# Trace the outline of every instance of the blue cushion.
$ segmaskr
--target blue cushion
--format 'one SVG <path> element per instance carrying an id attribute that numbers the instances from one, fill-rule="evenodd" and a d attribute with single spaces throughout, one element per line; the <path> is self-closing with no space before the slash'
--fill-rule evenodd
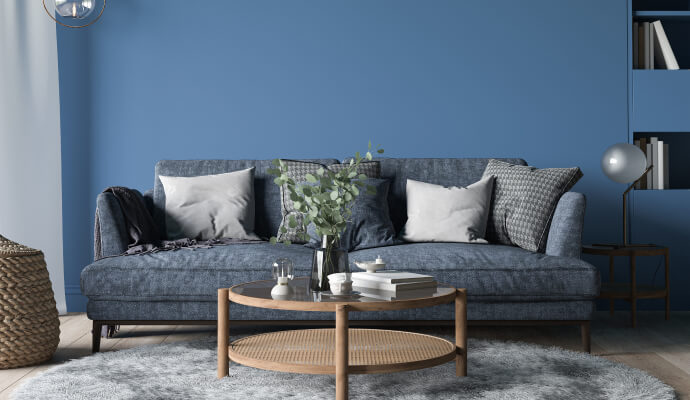
<path id="1" fill-rule="evenodd" d="M 352 206 L 352 215 L 346 229 L 341 236 L 341 247 L 349 251 L 391 245 L 402 242 L 395 237 L 395 232 L 389 214 L 387 199 L 389 187 L 389 181 L 384 179 L 367 179 L 365 183 L 375 188 L 376 194 L 368 194 L 365 190 L 361 191 Z M 321 241 L 317 237 L 314 225 L 310 224 L 308 228 L 308 232 L 312 239 L 307 246 L 313 248 L 319 246 Z"/>
<path id="2" fill-rule="evenodd" d="M 549 301 L 594 299 L 598 295 L 599 285 L 598 271 L 591 265 L 578 259 L 545 255 L 510 246 L 455 243 L 415 243 L 350 252 L 350 260 L 371 260 L 380 254 L 392 268 L 430 274 L 442 282 L 468 289 L 468 296 L 476 301 Z M 303 246 L 261 243 L 220 246 L 208 249 L 180 250 L 133 256 L 119 256 L 100 260 L 86 267 L 81 274 L 82 292 L 92 300 L 163 301 L 169 300 L 186 301 L 214 301 L 217 289 L 248 281 L 270 278 L 270 265 L 278 257 L 287 257 L 294 261 L 297 276 L 309 276 L 313 250 Z"/>
<path id="3" fill-rule="evenodd" d="M 357 251 L 349 254 L 350 261 L 372 260 L 380 255 L 391 269 L 423 273 L 432 275 L 439 281 L 467 289 L 469 298 L 497 301 L 568 300 L 583 299 L 595 299 L 599 293 L 599 274 L 597 269 L 588 263 L 576 258 L 552 256 L 528 251 L 514 246 L 487 244 L 450 243 L 415 243 L 402 245 Z"/>

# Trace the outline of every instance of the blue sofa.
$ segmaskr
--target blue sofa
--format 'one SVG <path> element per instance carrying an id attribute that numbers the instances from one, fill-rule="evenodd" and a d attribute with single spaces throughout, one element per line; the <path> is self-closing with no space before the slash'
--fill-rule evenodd
<path id="1" fill-rule="evenodd" d="M 416 243 L 361 250 L 350 254 L 350 260 L 368 260 L 380 255 L 395 269 L 432 274 L 439 281 L 468 289 L 468 318 L 471 323 L 500 324 L 571 324 L 580 326 L 585 350 L 589 351 L 589 325 L 600 283 L 597 269 L 579 258 L 586 198 L 581 193 L 567 192 L 560 200 L 552 220 L 545 253 L 536 253 L 507 245 L 450 243 Z M 217 289 L 243 282 L 270 278 L 270 265 L 276 258 L 287 257 L 295 261 L 296 275 L 309 276 L 312 250 L 301 245 L 241 244 L 202 249 L 170 251 L 144 255 L 120 256 L 127 248 L 128 237 L 119 203 L 111 193 L 102 193 L 96 201 L 101 242 L 96 244 L 96 261 L 84 268 L 81 274 L 81 291 L 88 298 L 87 315 L 94 323 L 93 338 L 94 351 L 98 351 L 101 327 L 105 325 L 173 323 L 214 323 L 216 319 Z M 255 166 L 256 233 L 262 237 L 275 236 L 281 220 L 279 189 L 266 171 L 271 165 L 270 160 L 209 160 L 175 161 L 164 160 L 156 164 L 154 188 L 143 195 L 158 225 L 165 226 L 165 195 L 158 175 L 191 176 L 222 173 Z M 466 186 L 480 179 L 489 159 L 402 159 L 384 158 L 380 160 L 382 177 L 392 180 L 388 197 L 391 218 L 398 233 L 404 225 L 406 216 L 405 187 L 407 178 L 444 185 Z M 452 305 L 393 312 L 353 313 L 352 319 L 402 321 L 448 321 L 453 319 Z M 263 321 L 333 319 L 329 313 L 290 312 L 233 305 L 231 313 L 232 320 Z M 503 159 L 508 162 L 525 165 L 521 159 Z M 323 159 L 314 161 L 330 164 L 338 160 Z"/>

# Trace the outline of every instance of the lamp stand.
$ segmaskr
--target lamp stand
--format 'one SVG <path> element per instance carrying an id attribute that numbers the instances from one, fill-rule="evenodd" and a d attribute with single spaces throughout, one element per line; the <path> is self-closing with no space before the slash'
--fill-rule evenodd
<path id="1" fill-rule="evenodd" d="M 628 238 L 628 221 L 627 202 L 627 198 L 628 194 L 634 187 L 649 171 L 653 169 L 653 165 L 650 165 L 641 176 L 637 179 L 624 191 L 622 196 L 623 206 L 622 210 L 623 212 L 623 244 L 594 244 L 593 246 L 603 247 L 624 248 L 635 247 L 639 247 L 654 246 L 650 244 L 630 244 Z"/>

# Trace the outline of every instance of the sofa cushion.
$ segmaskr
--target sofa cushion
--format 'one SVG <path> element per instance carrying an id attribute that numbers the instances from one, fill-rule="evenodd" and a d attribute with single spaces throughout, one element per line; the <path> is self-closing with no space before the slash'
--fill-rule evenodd
<path id="1" fill-rule="evenodd" d="M 551 168 L 539 169 L 529 166 L 516 165 L 496 160 L 490 160 L 484 173 L 484 177 L 495 176 L 495 183 L 486 237 L 490 242 L 515 245 L 531 251 L 544 251 L 547 241 L 550 222 L 560 198 L 566 192 L 583 176 L 579 168 Z"/>
<path id="2" fill-rule="evenodd" d="M 276 231 L 277 241 L 289 241 L 293 243 L 307 243 L 298 234 L 298 228 L 291 228 L 288 223 L 290 218 L 294 218 L 298 227 L 302 225 L 303 214 L 294 207 L 294 203 L 289 194 L 287 184 L 280 186 L 282 220 L 279 229 L 285 228 L 285 232 Z M 307 175 L 317 176 L 317 171 L 323 168 L 338 173 L 347 167 L 347 165 L 338 163 L 330 165 L 325 165 L 313 162 L 308 162 L 292 160 L 282 160 L 287 167 L 287 176 L 291 179 L 298 185 L 302 185 L 307 184 L 306 180 Z M 378 178 L 380 175 L 380 164 L 377 162 L 361 162 L 357 168 L 357 173 L 366 175 L 369 178 Z"/>
<path id="3" fill-rule="evenodd" d="M 400 232 L 405 224 L 407 218 L 406 197 L 406 180 L 410 179 L 448 187 L 452 186 L 465 187 L 480 180 L 490 158 L 375 158 L 381 164 L 381 178 L 390 179 L 391 183 L 388 199 L 391 218 L 396 232 Z M 526 165 L 525 160 L 514 158 L 508 159 L 499 159 L 513 164 Z"/>
<path id="4" fill-rule="evenodd" d="M 310 275 L 313 250 L 300 245 L 274 245 L 264 242 L 253 244 L 239 244 L 220 246 L 204 249 L 167 251 L 149 254 L 105 258 L 91 264 L 82 271 L 81 277 L 82 293 L 91 299 L 116 299 L 129 301 L 144 300 L 154 301 L 171 300 L 208 300 L 216 297 L 216 289 L 254 280 L 271 279 L 271 265 L 278 258 L 290 258 L 295 264 L 295 275 L 302 276 Z"/>
<path id="5" fill-rule="evenodd" d="M 448 243 L 415 243 L 402 245 L 362 250 L 350 253 L 350 261 L 371 260 L 380 255 L 387 264 L 387 268 L 433 275 L 438 281 L 467 289 L 469 297 L 483 301 L 523 301 L 595 299 L 599 293 L 599 277 L 598 270 L 587 262 L 574 258 L 553 256 L 532 252 L 512 246 L 488 244 Z"/>
<path id="6" fill-rule="evenodd" d="M 254 186 L 254 167 L 248 169 L 227 173 L 194 177 L 171 177 L 162 175 L 158 177 L 163 183 L 166 196 L 166 229 L 167 237 L 174 240 L 184 238 L 203 240 L 226 238 L 247 239 L 260 240 L 254 233 L 255 213 Z"/>
<path id="7" fill-rule="evenodd" d="M 350 253 L 350 260 L 369 260 L 381 255 L 391 268 L 430 274 L 443 282 L 468 289 L 468 296 L 477 301 L 552 301 L 593 299 L 598 295 L 599 285 L 598 272 L 592 265 L 578 259 L 552 256 L 530 252 L 513 246 L 455 243 L 417 243 L 362 250 Z M 290 258 L 295 262 L 295 276 L 309 276 L 313 250 L 299 245 L 274 245 L 262 243 L 220 246 L 207 249 L 181 250 L 134 256 L 119 256 L 100 260 L 86 267 L 81 274 L 82 293 L 93 300 L 154 301 L 215 301 L 218 288 L 253 280 L 271 278 L 271 262 L 280 257 Z"/>
<path id="8" fill-rule="evenodd" d="M 267 238 L 274 235 L 277 230 L 281 220 L 280 191 L 273 181 L 274 177 L 265 171 L 273 167 L 270 160 L 162 160 L 156 163 L 153 199 L 154 211 L 154 219 L 159 229 L 161 237 L 165 237 L 165 193 L 158 175 L 187 177 L 218 174 L 236 171 L 256 167 L 254 179 L 255 205 L 255 233 L 261 237 Z M 316 159 L 311 161 L 326 164 L 338 163 L 338 159 Z"/>

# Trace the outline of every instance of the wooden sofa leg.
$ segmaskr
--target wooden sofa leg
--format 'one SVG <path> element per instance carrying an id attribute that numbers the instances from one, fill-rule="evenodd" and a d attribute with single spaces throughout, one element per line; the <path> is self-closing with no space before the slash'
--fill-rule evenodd
<path id="1" fill-rule="evenodd" d="M 581 334 L 583 349 L 584 352 L 591 353 L 591 340 L 590 321 L 583 321 L 580 327 L 581 329 Z"/>
<path id="2" fill-rule="evenodd" d="M 103 324 L 99 321 L 95 321 L 94 319 L 93 323 L 92 332 L 92 353 L 95 353 L 100 351 L 100 345 L 102 325 Z"/>

